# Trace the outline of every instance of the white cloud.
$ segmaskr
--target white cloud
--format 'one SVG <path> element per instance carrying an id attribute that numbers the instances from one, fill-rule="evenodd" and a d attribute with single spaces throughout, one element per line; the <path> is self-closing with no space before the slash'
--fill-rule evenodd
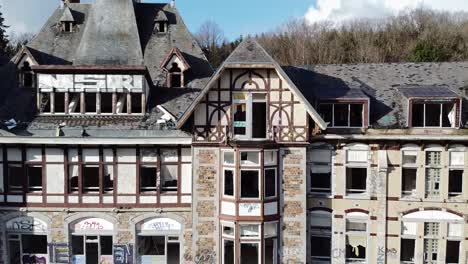
<path id="1" fill-rule="evenodd" d="M 421 6 L 423 6 L 438 10 L 451 11 L 468 11 L 468 0 L 317 0 L 316 6 L 310 7 L 305 16 L 305 18 L 311 23 L 326 20 L 330 20 L 336 22 L 354 18 L 380 18 L 385 16 L 392 15 L 405 10 Z"/>

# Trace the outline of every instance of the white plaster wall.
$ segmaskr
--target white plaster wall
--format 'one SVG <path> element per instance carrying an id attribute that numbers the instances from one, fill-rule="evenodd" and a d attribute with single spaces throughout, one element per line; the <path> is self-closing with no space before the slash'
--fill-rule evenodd
<path id="1" fill-rule="evenodd" d="M 49 162 L 63 162 L 64 160 L 63 151 L 62 149 L 48 148 L 47 148 L 45 152 L 46 154 L 46 161 Z"/>
<path id="2" fill-rule="evenodd" d="M 135 194 L 136 192 L 136 169 L 137 171 L 136 165 L 132 164 L 119 164 L 118 167 L 118 177 L 117 192 L 123 194 Z"/>
<path id="3" fill-rule="evenodd" d="M 64 187 L 64 179 L 65 175 L 64 170 L 64 165 L 63 165 L 50 164 L 46 165 L 46 174 L 47 192 L 53 194 L 62 194 L 65 192 Z"/>

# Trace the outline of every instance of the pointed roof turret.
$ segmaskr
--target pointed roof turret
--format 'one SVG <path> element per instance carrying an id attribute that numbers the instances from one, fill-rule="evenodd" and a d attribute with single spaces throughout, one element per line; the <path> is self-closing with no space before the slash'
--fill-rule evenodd
<path id="1" fill-rule="evenodd" d="M 162 10 L 159 10 L 154 20 L 154 21 L 159 22 L 167 22 L 168 20 L 166 13 Z"/>
<path id="2" fill-rule="evenodd" d="M 72 13 L 71 9 L 67 6 L 65 6 L 63 13 L 60 19 L 60 22 L 75 22 L 75 20 Z"/>

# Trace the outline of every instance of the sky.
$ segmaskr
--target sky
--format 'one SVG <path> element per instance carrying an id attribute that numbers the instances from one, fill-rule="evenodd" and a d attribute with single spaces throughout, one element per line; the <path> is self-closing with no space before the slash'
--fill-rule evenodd
<path id="1" fill-rule="evenodd" d="M 292 18 L 305 18 L 311 23 L 324 20 L 342 21 L 351 18 L 362 18 L 366 17 L 375 18 L 391 15 L 410 8 L 422 5 L 440 10 L 455 11 L 468 11 L 468 0 L 285 0 L 176 0 L 176 5 L 186 24 L 193 33 L 197 31 L 201 24 L 209 19 L 218 23 L 229 40 L 233 40 L 241 35 L 254 34 L 273 30 Z M 1 10 L 4 15 L 6 22 L 10 26 L 8 33 L 17 32 L 38 32 L 47 19 L 60 4 L 60 0 L 0 0 Z M 147 2 L 168 2 L 164 0 L 157 1 L 151 0 L 143 0 Z M 82 0 L 83 4 L 94 0 Z"/>

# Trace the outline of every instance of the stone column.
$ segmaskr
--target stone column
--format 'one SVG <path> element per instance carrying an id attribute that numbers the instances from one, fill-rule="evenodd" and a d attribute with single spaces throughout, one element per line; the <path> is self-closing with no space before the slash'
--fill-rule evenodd
<path id="1" fill-rule="evenodd" d="M 280 255 L 281 263 L 296 264 L 306 264 L 307 255 L 307 216 L 306 209 L 307 211 L 306 168 L 306 148 L 285 148 L 280 150 L 281 156 L 282 186 L 283 194 L 281 198 L 282 209 L 281 234 L 282 239 Z"/>
<path id="2" fill-rule="evenodd" d="M 388 171 L 387 150 L 378 150 L 378 173 L 376 193 L 378 210 L 376 211 L 377 223 L 377 264 L 385 264 L 387 259 L 387 255 L 386 234 L 387 224 L 386 220 L 387 216 L 387 179 Z"/>

